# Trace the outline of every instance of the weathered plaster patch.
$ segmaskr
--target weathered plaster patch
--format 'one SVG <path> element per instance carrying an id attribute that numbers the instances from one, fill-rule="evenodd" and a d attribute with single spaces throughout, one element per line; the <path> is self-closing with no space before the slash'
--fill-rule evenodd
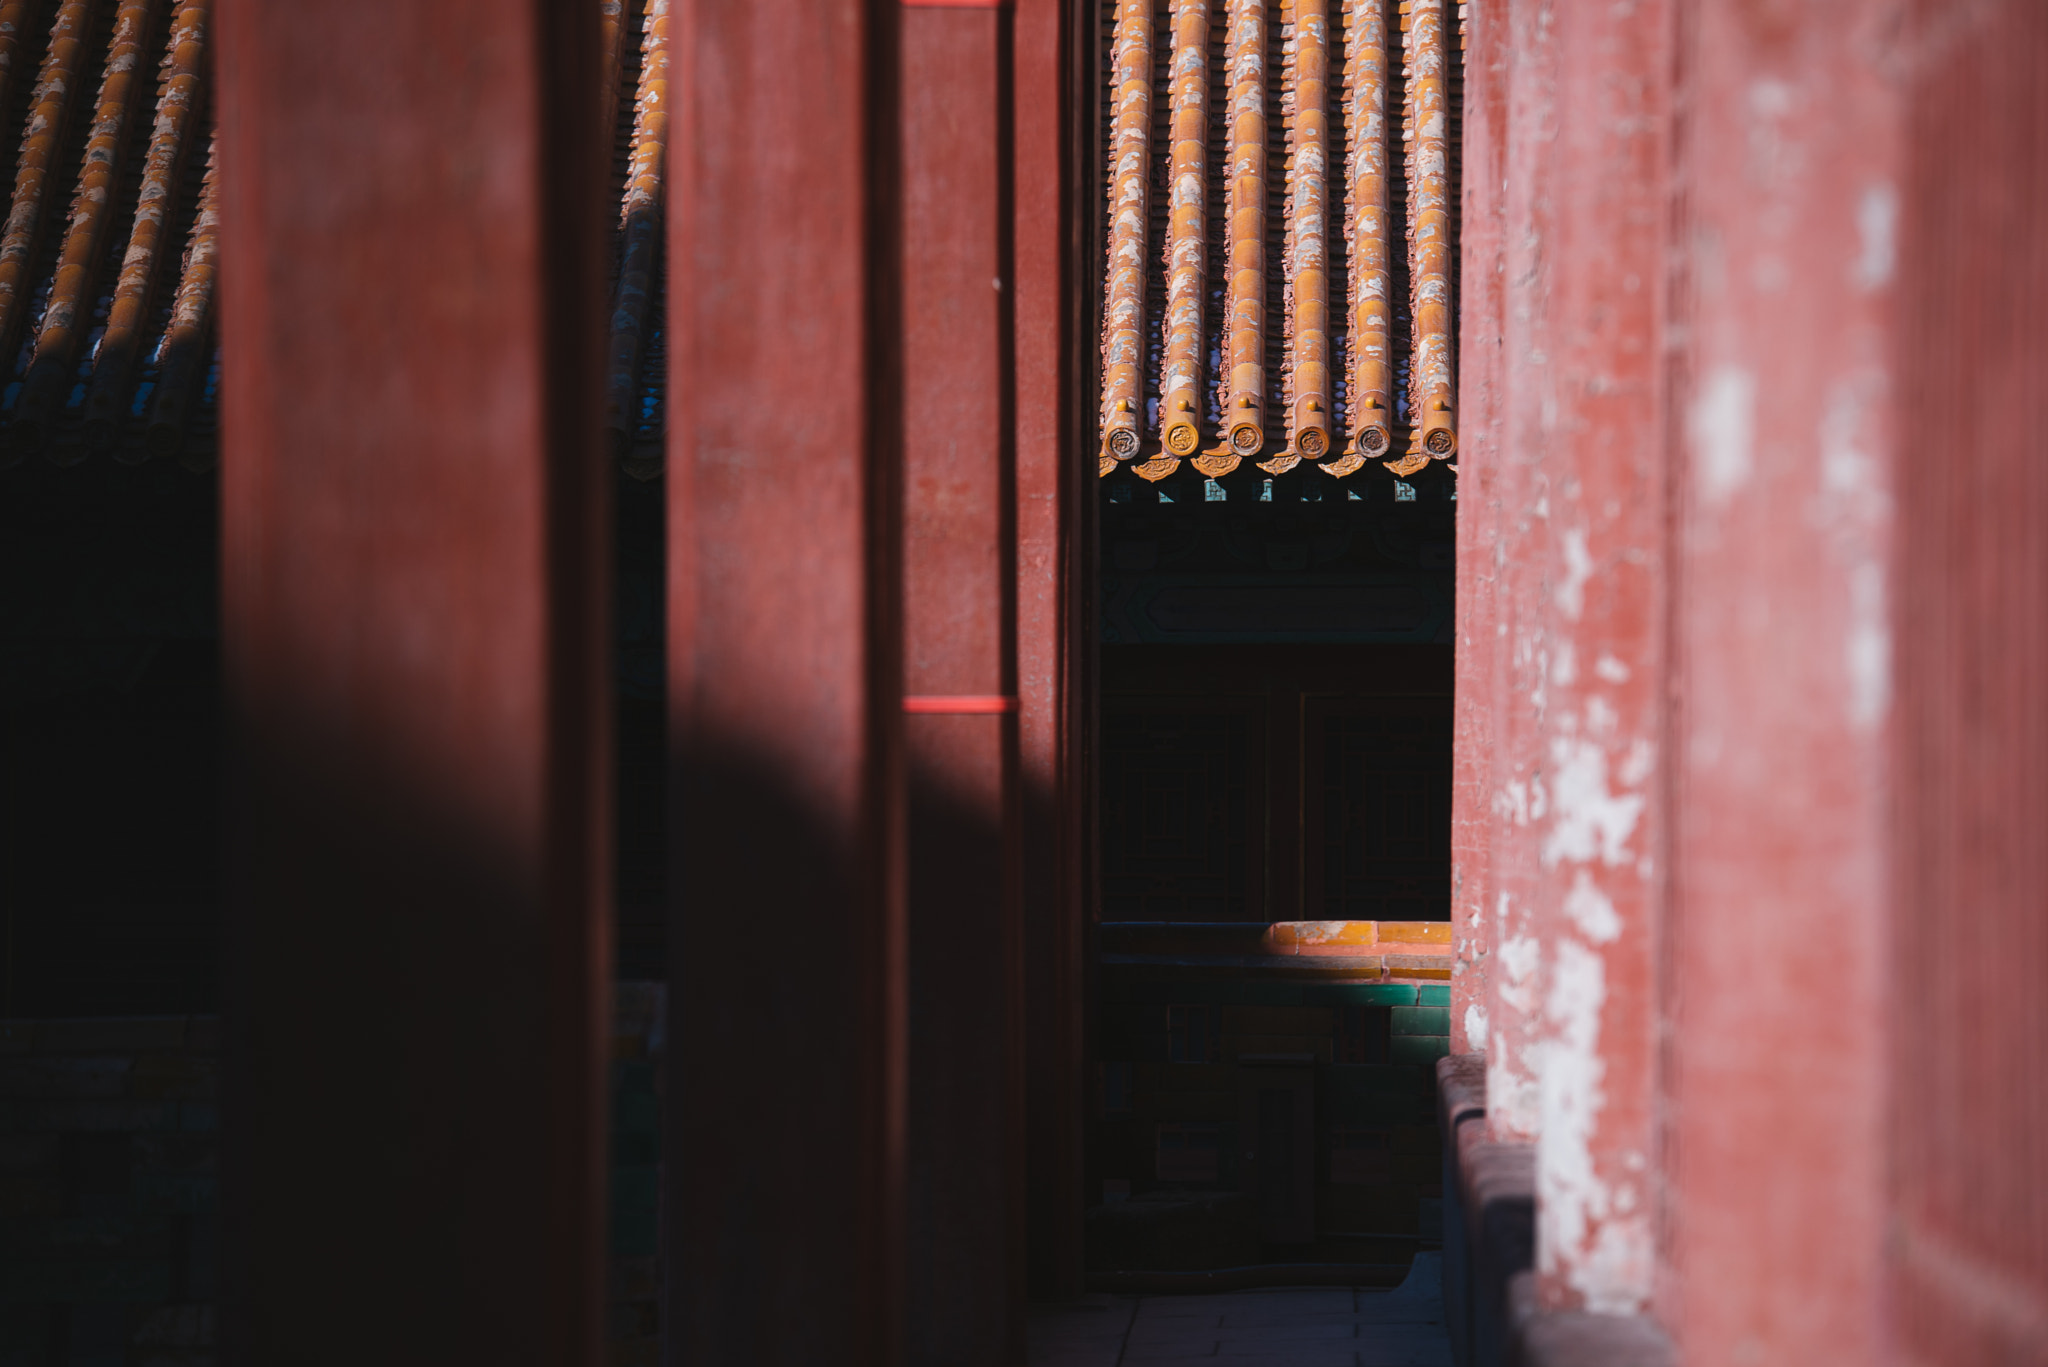
<path id="1" fill-rule="evenodd" d="M 1561 860 L 1583 863 L 1597 858 L 1611 867 L 1628 862 L 1626 846 L 1646 802 L 1640 793 L 1611 793 L 1608 783 L 1606 751 L 1591 740 L 1565 738 L 1553 741 L 1551 748 L 1555 769 L 1552 786 L 1557 815 L 1541 851 L 1544 866 L 1553 866 Z"/>
<path id="2" fill-rule="evenodd" d="M 1541 1119 L 1538 1143 L 1538 1259 L 1543 1272 L 1561 1276 L 1594 1313 L 1623 1314 L 1639 1311 L 1646 1299 L 1649 1280 L 1648 1240 L 1631 1190 L 1603 1180 L 1592 1157 L 1592 1141 L 1604 1103 L 1604 1063 L 1599 1052 L 1600 1018 L 1605 1002 L 1604 962 L 1596 952 L 1566 937 L 1559 943 L 1544 1015 L 1551 1029 L 1537 1064 Z"/>
<path id="3" fill-rule="evenodd" d="M 1623 928 L 1620 916 L 1604 892 L 1593 882 L 1589 873 L 1582 867 L 1577 871 L 1572 888 L 1563 901 L 1563 909 L 1579 929 L 1595 944 L 1609 944 L 1619 936 Z"/>
<path id="4" fill-rule="evenodd" d="M 1513 1010 L 1526 1015 L 1532 1013 L 1536 1007 L 1535 992 L 1535 978 L 1541 955 L 1539 942 L 1532 936 L 1519 935 L 1506 940 L 1497 951 L 1504 972 L 1498 983 L 1498 991 L 1502 1001 Z"/>
<path id="5" fill-rule="evenodd" d="M 1587 1309 L 1596 1314 L 1636 1314 L 1648 1300 L 1647 1289 L 1652 1281 L 1654 1249 L 1647 1220 L 1629 1217 L 1628 1210 L 1621 1210 L 1600 1225 L 1582 1262 L 1582 1274 L 1567 1279 L 1587 1297 Z"/>
<path id="6" fill-rule="evenodd" d="M 1870 451 L 1872 433 L 1868 430 L 1883 384 L 1882 377 L 1866 375 L 1838 381 L 1831 388 L 1818 425 L 1817 438 L 1820 454 L 1821 486 L 1829 513 L 1853 510 L 1868 503 L 1876 492 L 1877 464 Z"/>
<path id="7" fill-rule="evenodd" d="M 1597 954 L 1569 938 L 1560 939 L 1544 1014 L 1551 1029 L 1541 1046 L 1537 1069 L 1541 1099 L 1541 1125 L 1538 1154 L 1539 1215 L 1543 1223 L 1538 1242 L 1542 1269 L 1548 1274 L 1581 1262 L 1592 1223 L 1608 1206 L 1607 1193 L 1594 1168 L 1590 1145 L 1604 1101 L 1604 1063 L 1598 1052 L 1601 1013 L 1605 999 L 1604 962 Z"/>
<path id="8" fill-rule="evenodd" d="M 1488 1129 L 1500 1138 L 1532 1139 L 1536 1136 L 1541 1117 L 1540 1090 L 1537 1082 L 1514 1051 L 1512 1040 L 1504 1036 L 1493 1038 L 1487 1057 L 1486 1086 Z"/>
<path id="9" fill-rule="evenodd" d="M 1747 482 L 1751 472 L 1755 419 L 1755 377 L 1745 369 L 1734 365 L 1721 365 L 1708 374 L 1694 403 L 1689 424 L 1698 494 L 1711 507 L 1722 506 Z"/>
<path id="10" fill-rule="evenodd" d="M 1830 389 L 1817 428 L 1822 496 L 1816 519 L 1831 533 L 1838 556 L 1846 562 L 1849 609 L 1844 636 L 1844 662 L 1848 718 L 1853 726 L 1868 727 L 1880 722 L 1889 707 L 1891 658 L 1885 575 L 1873 545 L 1873 527 L 1884 520 L 1889 504 L 1878 460 L 1872 453 L 1880 436 L 1874 429 L 1880 418 L 1886 387 L 1884 374 L 1868 370 L 1840 378 Z"/>
<path id="11" fill-rule="evenodd" d="M 1889 707 L 1891 674 L 1889 625 L 1882 567 L 1872 561 L 1857 565 L 1850 575 L 1850 613 L 1845 638 L 1845 665 L 1848 678 L 1848 715 L 1853 726 L 1867 729 L 1881 722 Z"/>
<path id="12" fill-rule="evenodd" d="M 1519 781 L 1510 781 L 1504 785 L 1496 795 L 1493 805 L 1494 813 L 1519 826 L 1527 824 L 1529 805 L 1527 787 Z"/>
<path id="13" fill-rule="evenodd" d="M 1897 190 L 1888 182 L 1879 182 L 1865 188 L 1858 205 L 1857 222 L 1862 250 L 1853 270 L 1853 281 L 1865 291 L 1874 291 L 1890 283 L 1896 259 L 1896 230 L 1899 208 Z"/>
<path id="14" fill-rule="evenodd" d="M 1638 738 L 1631 745 L 1617 771 L 1617 776 L 1624 787 L 1629 788 L 1639 787 L 1650 777 L 1655 761 L 1655 749 L 1647 739 Z"/>
<path id="15" fill-rule="evenodd" d="M 1611 654 L 1603 654 L 1594 666 L 1594 674 L 1604 681 L 1618 685 L 1627 682 L 1632 675 L 1627 665 Z"/>
<path id="16" fill-rule="evenodd" d="M 1467 1006 L 1464 1018 L 1464 1026 L 1468 1047 L 1472 1052 L 1487 1052 L 1487 1028 L 1488 1024 L 1486 1012 L 1480 1005 L 1473 1003 Z"/>
<path id="17" fill-rule="evenodd" d="M 1585 585 L 1593 573 L 1594 564 L 1589 552 L 1585 530 L 1572 527 L 1563 533 L 1562 546 L 1565 575 L 1555 594 L 1556 604 L 1568 619 L 1577 620 L 1583 612 Z"/>

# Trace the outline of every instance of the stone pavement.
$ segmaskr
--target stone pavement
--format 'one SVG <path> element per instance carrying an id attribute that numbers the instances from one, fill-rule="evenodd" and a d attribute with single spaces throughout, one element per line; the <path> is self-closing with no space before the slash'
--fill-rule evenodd
<path id="1" fill-rule="evenodd" d="M 1078 1302 L 1032 1307 L 1029 1362 L 1032 1367 L 1172 1367 L 1200 1362 L 1228 1363 L 1233 1367 L 1450 1367 L 1452 1361 L 1444 1326 L 1440 1292 L 1440 1253 L 1419 1253 L 1405 1282 L 1393 1291 L 1316 1288 L 1259 1290 L 1212 1295 L 1089 1296 Z"/>

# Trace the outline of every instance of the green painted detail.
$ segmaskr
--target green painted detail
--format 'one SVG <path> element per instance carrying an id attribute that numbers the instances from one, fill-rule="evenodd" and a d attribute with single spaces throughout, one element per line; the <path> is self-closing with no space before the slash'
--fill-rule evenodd
<path id="1" fill-rule="evenodd" d="M 1424 984 L 1419 987 L 1418 1004 L 1422 1006 L 1435 1006 L 1448 1008 L 1451 1003 L 1451 992 L 1448 984 Z"/>
<path id="2" fill-rule="evenodd" d="M 1417 985 L 1405 983 L 1369 983 L 1365 984 L 1337 984 L 1316 986 L 1305 989 L 1309 996 L 1306 1004 L 1327 1006 L 1352 1005 L 1404 1006 L 1415 1004 Z"/>
<path id="3" fill-rule="evenodd" d="M 1447 1008 L 1425 1006 L 1397 1007 L 1391 1012 L 1391 1031 L 1396 1036 L 1447 1036 L 1449 1032 L 1449 1012 Z"/>
<path id="4" fill-rule="evenodd" d="M 1433 1066 L 1436 1060 L 1449 1054 L 1449 1041 L 1447 1036 L 1397 1035 L 1390 1040 L 1390 1059 L 1397 1065 Z"/>

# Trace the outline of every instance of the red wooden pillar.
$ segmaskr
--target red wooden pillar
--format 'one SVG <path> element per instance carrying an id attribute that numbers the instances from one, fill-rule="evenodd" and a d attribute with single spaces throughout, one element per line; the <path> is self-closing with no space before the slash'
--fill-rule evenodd
<path id="1" fill-rule="evenodd" d="M 1650 1300 L 1654 1259 L 1653 1121 L 1657 1054 L 1655 968 L 1663 908 L 1666 549 L 1666 359 L 1661 348 L 1666 302 L 1673 10 L 1660 0 L 1620 8 L 1577 0 L 1556 6 L 1550 19 L 1559 72 L 1553 107 L 1547 328 L 1539 340 L 1550 379 L 1538 414 L 1546 449 L 1543 609 L 1548 619 L 1528 840 L 1536 872 L 1533 920 L 1542 948 L 1542 989 L 1533 1036 L 1538 1051 L 1537 1262 L 1544 1308 L 1634 1314 Z"/>
<path id="2" fill-rule="evenodd" d="M 1687 275 L 1673 312 L 1685 340 L 1674 436 L 1681 445 L 1675 493 L 1674 669 L 1671 1008 L 1669 1294 L 1658 1306 L 1692 1362 L 1882 1362 L 1880 1267 L 1886 1242 L 1884 1117 L 1891 692 L 1891 517 L 1908 459 L 1926 459 L 1930 479 L 1967 478 L 1933 450 L 1905 452 L 1895 445 L 1893 293 L 1906 264 L 1897 256 L 1901 71 L 1896 8 L 1879 0 L 1834 0 L 1766 14 L 1693 0 L 1678 164 Z"/>
<path id="3" fill-rule="evenodd" d="M 1548 589 L 1550 434 L 1543 420 L 1552 385 L 1548 349 L 1556 186 L 1553 127 L 1559 59 L 1548 7 L 1516 0 L 1507 7 L 1505 222 L 1502 366 L 1496 490 L 1500 515 L 1495 527 L 1493 605 L 1497 649 L 1506 657 L 1496 663 L 1491 800 L 1496 834 L 1488 872 L 1493 901 L 1489 939 L 1487 1125 L 1493 1139 L 1516 1142 L 1533 1140 L 1540 1124 L 1535 1047 L 1541 998 L 1540 943 L 1535 919 L 1539 872 L 1528 827 L 1543 812 L 1543 706 L 1550 661 Z M 1481 548 L 1461 544 L 1461 560 Z"/>
<path id="4" fill-rule="evenodd" d="M 2048 473 L 2039 456 L 2048 424 L 2048 180 L 2048 9 L 2021 0 L 1979 7 L 1952 29 L 1936 5 L 1914 62 L 1897 203 L 1900 514 L 1897 533 L 1897 765 L 1890 962 L 1891 1268 L 1885 1299 L 1900 1359 L 1972 1367 L 2048 1359 L 2048 1106 L 2048 997 L 2039 986 L 2048 948 L 2048 728 Z"/>
<path id="5" fill-rule="evenodd" d="M 1022 1362 L 1022 1039 L 1017 848 L 1017 764 L 1011 413 L 1007 109 L 1009 14 L 990 5 L 905 5 L 901 15 L 904 449 L 904 744 L 908 787 L 909 1061 L 906 1362 L 923 1365 Z"/>
<path id="6" fill-rule="evenodd" d="M 895 7 L 842 0 L 785 0 L 785 4 L 685 4 L 673 22 L 668 395 L 671 985 L 666 1170 L 669 1352 L 676 1363 L 804 1366 L 896 1363 L 901 1345 L 905 1044 L 900 768 L 899 370 Z"/>
<path id="7" fill-rule="evenodd" d="M 1450 1030 L 1453 1054 L 1484 1053 L 1487 1048 L 1494 890 L 1492 872 L 1496 835 L 1494 763 L 1506 652 L 1502 647 L 1499 595 L 1505 567 L 1494 556 L 1504 515 L 1503 310 L 1505 299 L 1508 28 L 1504 4 L 1468 8 L 1463 117 L 1459 361 L 1460 448 L 1457 461 L 1458 528 L 1452 841 L 1454 949 Z"/>
<path id="8" fill-rule="evenodd" d="M 1015 383 L 1016 661 L 1019 700 L 1019 823 L 1025 992 L 1028 1281 L 1036 1296 L 1074 1295 L 1081 1290 L 1082 1152 L 1087 1080 L 1082 1045 L 1085 850 L 1094 815 L 1080 750 L 1089 693 L 1084 682 L 1086 616 L 1079 551 L 1095 487 L 1081 466 L 1088 442 L 1076 434 L 1086 380 L 1079 369 L 1088 310 L 1075 293 L 1073 261 L 1088 229 L 1074 167 L 1092 163 L 1089 114 L 1074 103 L 1097 85 L 1092 64 L 1077 73 L 1071 5 L 1062 0 L 1019 0 L 1014 11 L 1011 68 L 1013 351 Z"/>
<path id="9" fill-rule="evenodd" d="M 224 344 L 222 481 L 224 624 L 235 744 L 226 1193 L 226 1351 L 232 1361 L 581 1364 L 597 1361 L 600 1309 L 609 828 L 606 467 L 599 442 L 602 193 L 595 8 L 512 0 L 311 0 L 283 7 L 238 0 L 219 9 Z"/>

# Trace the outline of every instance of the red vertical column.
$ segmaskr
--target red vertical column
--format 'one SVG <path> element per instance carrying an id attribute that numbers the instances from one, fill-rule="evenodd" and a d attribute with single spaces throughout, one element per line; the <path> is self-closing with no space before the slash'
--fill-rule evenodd
<path id="1" fill-rule="evenodd" d="M 606 464 L 598 444 L 602 202 L 595 9 L 507 0 L 312 0 L 221 5 L 218 57 L 224 255 L 222 480 L 224 627 L 235 743 L 226 1195 L 226 1349 L 238 1361 L 595 1363 L 600 1311 L 609 823 Z"/>
<path id="2" fill-rule="evenodd" d="M 687 4 L 673 20 L 669 332 L 669 591 L 671 990 L 666 1157 L 669 1352 L 679 1364 L 882 1364 L 900 1360 L 905 1054 L 900 768 L 900 408 L 895 7 L 842 0 L 796 0 L 776 5 Z"/>
<path id="3" fill-rule="evenodd" d="M 1540 1124 L 1537 1144 L 1537 1265 L 1544 1308 L 1632 1315 L 1650 1301 L 1654 1264 L 1655 963 L 1663 912 L 1665 792 L 1662 782 L 1666 693 L 1666 298 L 1673 9 L 1661 0 L 1620 8 L 1586 0 L 1557 4 L 1550 19 L 1559 75 L 1552 104 L 1546 329 L 1533 340 L 1550 375 L 1540 413 L 1545 455 L 1542 609 L 1548 620 L 1528 818 L 1542 968 L 1534 1039 Z"/>
<path id="4" fill-rule="evenodd" d="M 1022 1361 L 1022 1021 L 1016 842 L 1016 704 L 1008 239 L 1007 14 L 990 5 L 905 5 L 901 16 L 904 392 L 904 740 L 908 788 L 909 1009 L 907 1290 L 911 1305 L 905 1361 L 932 1366 Z"/>
<path id="5" fill-rule="evenodd" d="M 1019 0 L 1014 10 L 1011 71 L 1012 215 L 1016 637 L 1019 752 L 1019 821 L 1025 999 L 1028 1279 L 1035 1295 L 1072 1295 L 1081 1290 L 1082 1142 L 1086 1078 L 1082 1052 L 1083 853 L 1093 814 L 1078 748 L 1085 708 L 1080 531 L 1094 482 L 1081 477 L 1081 454 L 1094 440 L 1077 436 L 1085 306 L 1075 296 L 1073 263 L 1087 225 L 1074 168 L 1093 164 L 1092 153 L 1076 149 L 1093 124 L 1073 102 L 1095 87 L 1092 68 L 1078 81 L 1071 7 L 1060 0 Z"/>
<path id="6" fill-rule="evenodd" d="M 1900 454 L 1895 441 L 1892 301 L 1898 270 L 1900 83 L 1894 6 L 1874 0 L 1832 0 L 1771 12 L 1692 3 L 1679 161 L 1688 279 L 1675 313 L 1685 338 L 1673 636 L 1679 705 L 1670 748 L 1674 788 L 1671 1060 L 1669 1290 L 1659 1308 L 1693 1362 L 1881 1362 L 1879 1265 L 1884 1244 L 1885 921 L 1892 707 L 1891 520 Z M 1934 463 L 1929 478 L 1963 479 L 1963 471 Z"/>
<path id="7" fill-rule="evenodd" d="M 1464 89 L 1458 370 L 1461 440 L 1457 463 L 1458 527 L 1452 844 L 1454 947 L 1450 1032 L 1452 1053 L 1484 1053 L 1487 1048 L 1495 811 L 1493 766 L 1502 674 L 1506 661 L 1500 630 L 1498 542 L 1503 511 L 1503 365 L 1507 79 L 1510 60 L 1506 6 L 1492 3 L 1468 10 Z"/>
<path id="8" fill-rule="evenodd" d="M 1978 1367 L 2048 1359 L 2048 1103 L 2048 997 L 2039 988 L 2048 954 L 2048 714 L 2048 474 L 2039 455 L 2048 420 L 2048 144 L 2048 9 L 2008 0 L 1952 24 L 1944 6 L 1920 6 L 1898 207 L 1900 268 L 1898 344 L 1900 452 L 1912 454 L 1898 528 L 1898 697 L 1892 958 L 1890 1283 L 1885 1298 L 1900 1359 Z"/>
<path id="9" fill-rule="evenodd" d="M 1549 497 L 1553 482 L 1546 414 L 1554 410 L 1548 345 L 1557 189 L 1555 130 L 1558 60 L 1552 4 L 1515 0 L 1507 9 L 1507 94 L 1502 367 L 1496 493 L 1501 514 L 1495 526 L 1493 610 L 1497 652 L 1491 764 L 1495 842 L 1490 865 L 1487 1125 L 1496 1141 L 1531 1141 L 1540 1126 L 1535 1047 L 1541 1000 L 1541 944 L 1534 915 L 1539 893 L 1531 823 L 1545 814 L 1543 733 L 1549 668 Z M 1460 560 L 1490 552 L 1465 545 Z"/>

